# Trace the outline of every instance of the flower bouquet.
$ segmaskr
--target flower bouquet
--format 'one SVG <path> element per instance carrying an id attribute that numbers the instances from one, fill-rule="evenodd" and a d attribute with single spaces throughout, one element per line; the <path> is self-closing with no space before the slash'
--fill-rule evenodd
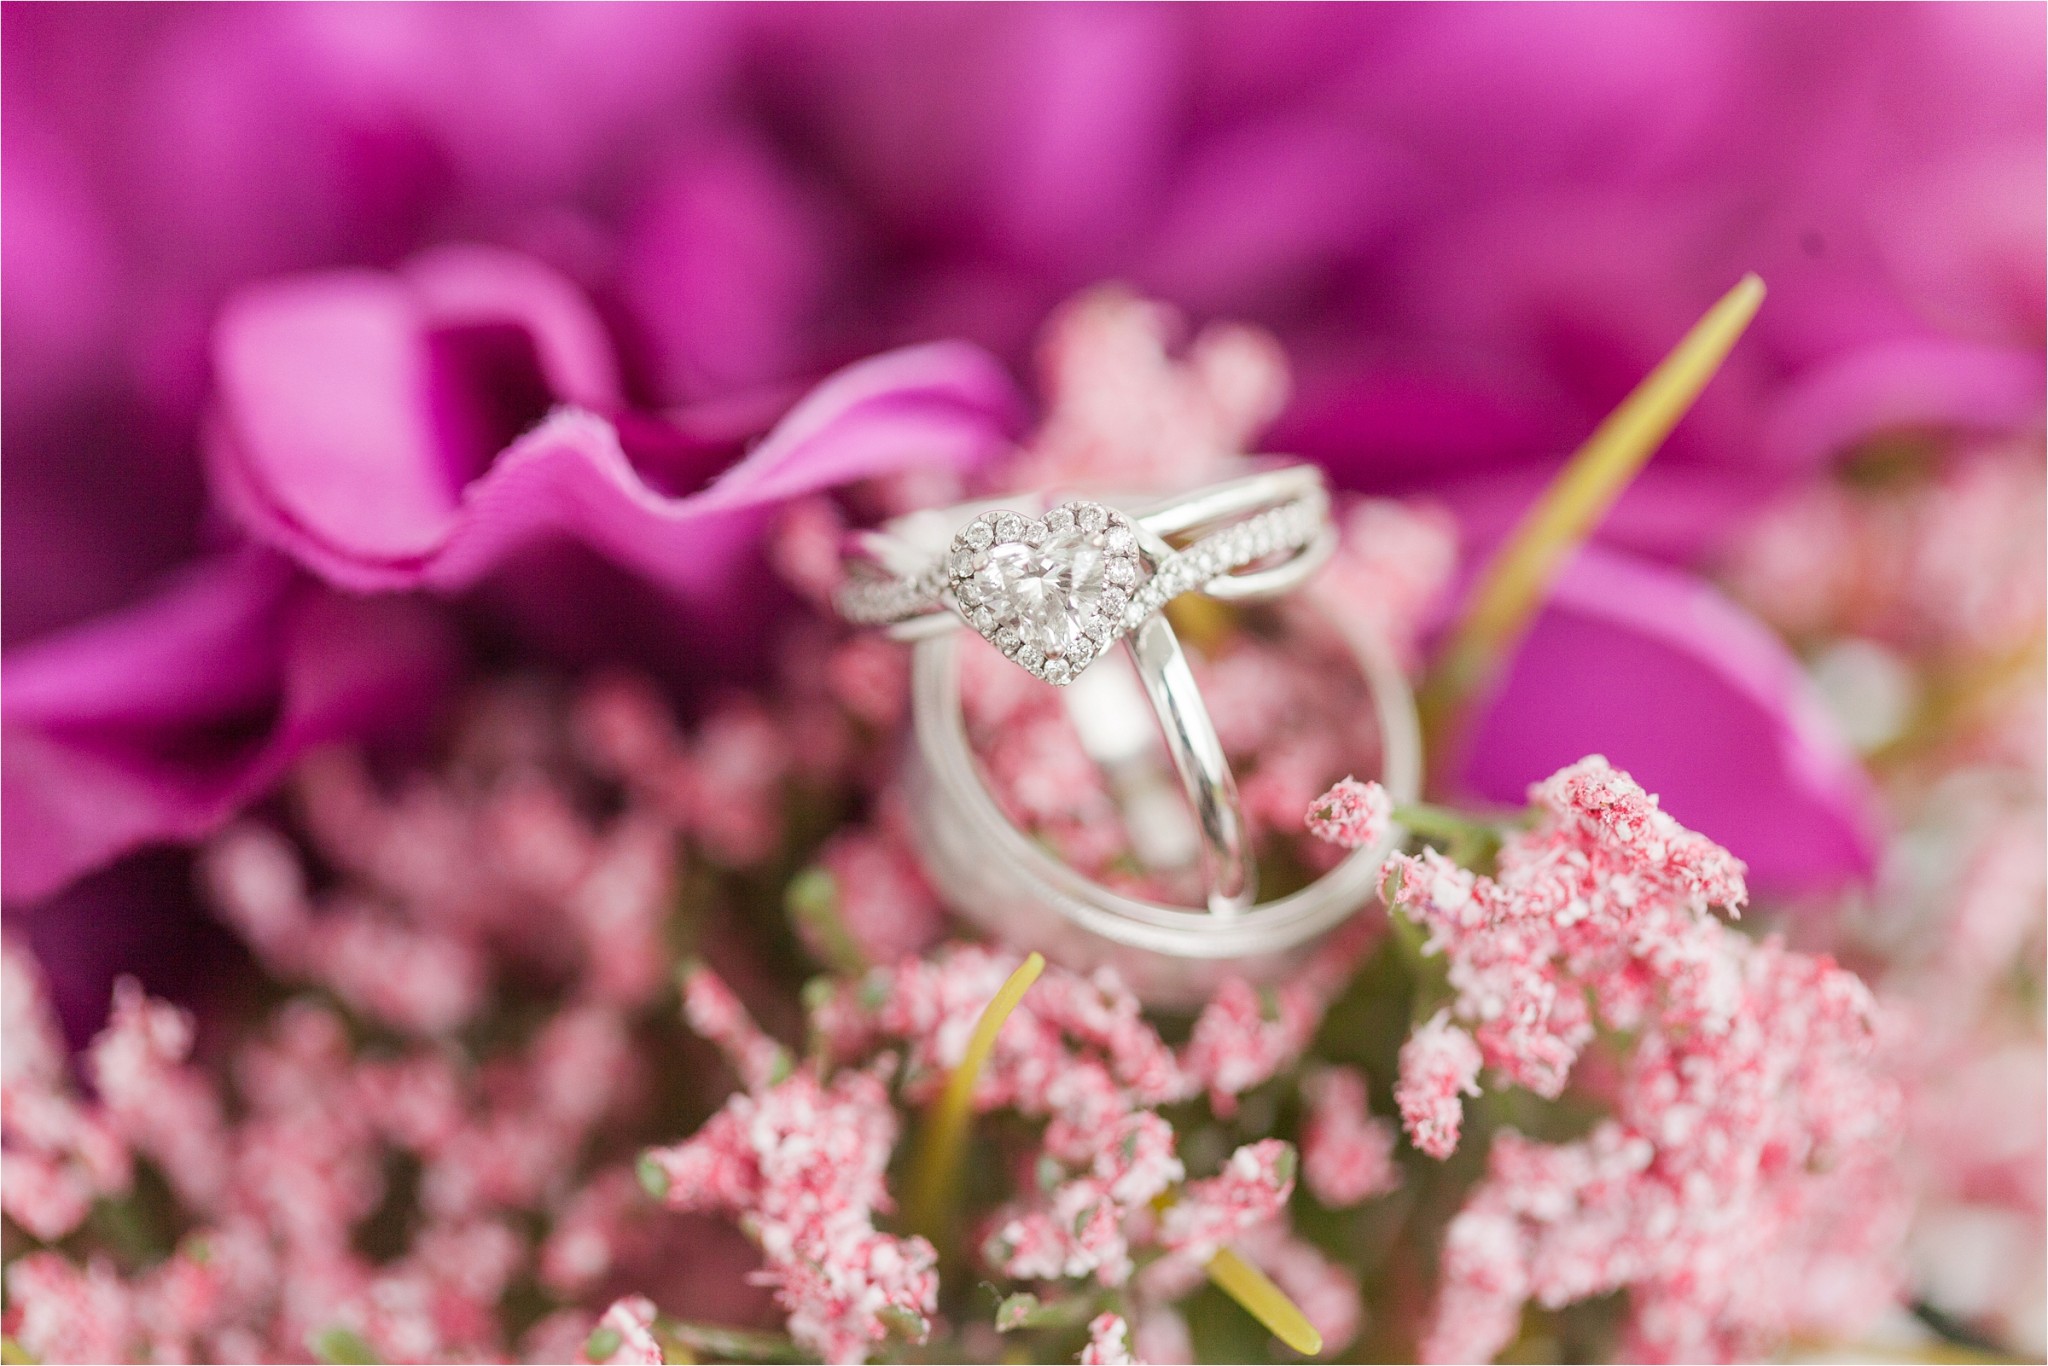
<path id="1" fill-rule="evenodd" d="M 6 601 L 0 1350 L 8 1361 L 630 1362 L 2031 1359 L 2044 1351 L 2044 593 L 2042 13 L 2022 7 L 922 7 L 49 7 L 6 8 Z M 1195 511 L 1285 469 L 1294 491 L 1217 532 Z M 931 565 L 879 578 L 950 505 Z"/>

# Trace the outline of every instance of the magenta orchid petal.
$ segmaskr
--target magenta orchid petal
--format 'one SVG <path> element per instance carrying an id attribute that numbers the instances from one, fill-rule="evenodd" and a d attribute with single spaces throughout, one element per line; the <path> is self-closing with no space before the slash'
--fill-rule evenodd
<path id="1" fill-rule="evenodd" d="M 1351 264 L 1364 257 L 1399 208 L 1405 207 L 1417 178 L 1410 156 L 1382 137 L 1326 118 L 1294 113 L 1234 127 L 1190 151 L 1164 204 L 1140 279 L 1148 286 L 1203 309 L 1242 310 L 1327 273 L 1334 263 Z"/>
<path id="2" fill-rule="evenodd" d="M 217 492 L 249 532 L 339 586 L 360 590 L 473 587 L 520 548 L 567 536 L 673 589 L 707 595 L 724 586 L 736 556 L 748 550 L 762 510 L 799 493 L 919 465 L 969 469 L 1008 448 L 1021 405 L 1007 374 L 986 354 L 965 344 L 933 344 L 876 356 L 831 376 L 788 411 L 747 457 L 700 490 L 675 491 L 634 464 L 620 419 L 562 403 L 464 481 L 479 451 L 460 448 L 432 399 L 460 408 L 461 394 L 434 393 L 433 328 L 450 321 L 504 319 L 528 328 L 548 387 L 562 400 L 605 378 L 581 308 L 545 271 L 497 256 L 429 257 L 399 278 L 362 273 L 313 277 L 246 295 L 223 322 L 219 347 L 224 406 L 209 448 Z M 730 426 L 730 403 L 665 424 L 632 419 L 641 444 L 677 448 L 699 444 L 688 432 Z"/>
<path id="3" fill-rule="evenodd" d="M 940 344 L 897 352 L 855 365 L 828 380 L 787 414 L 748 456 L 698 493 L 675 498 L 650 487 L 627 458 L 614 425 L 590 412 L 560 411 L 518 442 L 468 492 L 461 521 L 434 553 L 415 565 L 389 565 L 380 576 L 388 583 L 412 581 L 452 590 L 476 584 L 521 546 L 565 534 L 684 596 L 708 602 L 730 584 L 736 563 L 752 553 L 761 514 L 788 497 L 918 464 L 971 468 L 1006 448 L 1016 399 L 1002 370 L 972 347 Z"/>
<path id="4" fill-rule="evenodd" d="M 811 335 L 827 283 L 836 277 L 844 250 L 828 229 L 835 226 L 815 195 L 752 139 L 734 138 L 692 152 L 665 168 L 633 215 L 619 255 L 619 293 L 645 349 L 644 371 L 650 388 L 664 402 L 700 400 L 781 381 L 804 372 L 813 350 Z"/>
<path id="5" fill-rule="evenodd" d="M 416 558 L 446 538 L 456 519 L 464 476 L 492 454 L 461 384 L 437 368 L 436 333 L 494 326 L 517 328 L 529 340 L 539 380 L 559 400 L 610 406 L 619 401 L 615 367 L 600 324 L 571 285 L 529 259 L 494 248 L 448 248 L 420 258 L 404 273 L 334 272 L 298 277 L 248 291 L 228 305 L 215 336 L 221 413 L 211 452 L 216 480 L 247 518 L 258 510 L 305 539 L 370 559 Z"/>
<path id="6" fill-rule="evenodd" d="M 424 398 L 428 358 L 413 299 L 400 280 L 368 271 L 301 278 L 266 287 L 231 304 L 219 327 L 215 351 L 224 416 L 208 447 L 216 491 L 258 536 L 291 551 L 295 541 L 387 558 L 422 553 L 444 535 L 454 519 L 458 493 L 442 470 L 430 412 Z"/>
<path id="7" fill-rule="evenodd" d="M 1894 430 L 2022 431 L 2038 421 L 2046 391 L 2040 353 L 1952 338 L 1926 338 L 1875 345 L 1844 354 L 1798 376 L 1782 395 L 1762 437 L 1767 455 L 1785 467 L 1810 467 L 1851 451 L 1857 442 Z"/>
<path id="8" fill-rule="evenodd" d="M 1797 894 L 1841 885 L 1871 872 L 1879 838 L 1873 785 L 1822 709 L 1800 665 L 1768 629 L 1711 587 L 1688 575 L 1597 547 L 1585 550 L 1564 573 L 1498 692 L 1466 737 L 1461 780 L 1475 793 L 1510 804 L 1523 802 L 1529 784 L 1582 755 L 1600 753 L 1660 794 L 1669 813 L 1748 862 L 1752 887 L 1763 893 Z"/>
<path id="9" fill-rule="evenodd" d="M 233 555 L 188 568 L 153 598 L 6 654 L 0 713 L 9 724 L 62 727 L 112 724 L 143 725 L 228 713 L 260 704 L 276 687 L 278 659 L 266 629 L 293 580 L 289 564 L 275 556 L 259 552 Z"/>
<path id="10" fill-rule="evenodd" d="M 511 323 L 524 329 L 531 338 L 540 370 L 552 394 L 564 401 L 602 409 L 623 403 L 615 357 L 604 325 L 576 285 L 522 253 L 481 246 L 453 246 L 428 252 L 410 262 L 400 273 L 418 300 L 421 313 L 437 328 Z"/>
<path id="11" fill-rule="evenodd" d="M 203 563 L 153 599 L 70 632 L 9 653 L 0 674 L 5 734 L 0 831 L 7 853 L 0 891 L 9 903 L 41 897 L 133 848 L 202 836 L 273 785 L 298 757 L 319 744 L 377 732 L 426 714 L 453 673 L 453 650 L 427 608 L 401 600 L 349 598 L 310 583 L 269 552 L 245 550 Z"/>

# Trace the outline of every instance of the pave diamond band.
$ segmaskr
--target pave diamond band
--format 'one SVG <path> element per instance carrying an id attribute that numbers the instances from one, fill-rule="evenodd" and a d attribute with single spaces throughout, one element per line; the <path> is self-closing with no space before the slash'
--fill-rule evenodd
<path id="1" fill-rule="evenodd" d="M 1063 686 L 1112 644 L 1184 592 L 1222 589 L 1234 572 L 1279 557 L 1297 561 L 1316 557 L 1331 537 L 1328 496 L 1314 471 L 1299 467 L 1260 475 L 1174 500 L 1135 517 L 1101 503 L 1083 500 L 1066 502 L 1036 517 L 1005 508 L 984 511 L 956 533 L 943 556 L 913 572 L 887 577 L 854 575 L 838 592 L 838 611 L 855 624 L 882 626 L 913 622 L 950 609 L 1030 673 Z M 1207 530 L 1176 550 L 1163 537 L 1184 530 Z M 1184 529 L 1185 514 L 1209 512 L 1213 503 L 1224 514 Z"/>
<path id="2" fill-rule="evenodd" d="M 1210 917 L 1227 921 L 1254 908 L 1258 880 L 1242 809 L 1225 751 L 1164 607 L 1179 594 L 1198 590 L 1229 601 L 1267 598 L 1301 587 L 1335 545 L 1327 489 L 1314 466 L 1261 470 L 1205 489 L 1127 506 L 1122 501 L 1015 499 L 1010 506 L 978 506 L 907 514 L 879 530 L 854 534 L 848 544 L 849 577 L 836 598 L 840 613 L 855 623 L 884 627 L 894 636 L 940 646 L 963 620 L 1021 668 L 1062 689 L 1068 711 L 1103 732 L 1090 754 L 1109 769 L 1133 739 L 1117 690 L 1152 712 L 1188 804 Z M 1112 644 L 1121 642 L 1136 680 L 1112 668 L 1080 677 Z M 958 722 L 957 691 L 945 704 Z M 921 689 L 916 709 L 932 705 Z"/>
<path id="3" fill-rule="evenodd" d="M 1283 552 L 1306 552 L 1326 533 L 1329 525 L 1329 499 L 1320 489 L 1202 539 L 1166 557 L 1126 606 L 1125 627 L 1130 629 L 1183 593 L 1201 589 L 1236 570 Z"/>

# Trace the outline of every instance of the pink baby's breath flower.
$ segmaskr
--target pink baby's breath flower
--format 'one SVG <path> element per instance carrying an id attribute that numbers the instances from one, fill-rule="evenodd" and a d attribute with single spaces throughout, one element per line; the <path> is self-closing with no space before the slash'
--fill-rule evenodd
<path id="1" fill-rule="evenodd" d="M 829 498 L 820 496 L 793 500 L 783 511 L 767 541 L 768 558 L 782 579 L 811 603 L 821 608 L 828 607 L 845 576 L 841 551 L 847 523 Z"/>
<path id="2" fill-rule="evenodd" d="M 1132 1353 L 1129 1326 L 1121 1316 L 1111 1312 L 1105 1312 L 1094 1318 L 1089 1325 L 1089 1341 L 1077 1360 L 1084 1366 L 1135 1366 L 1138 1360 Z"/>
<path id="3" fill-rule="evenodd" d="M 1738 913 L 1747 900 L 1742 862 L 1703 836 L 1687 830 L 1660 808 L 1658 799 L 1598 756 L 1591 756 L 1532 787 L 1532 802 L 1552 814 L 1562 828 L 1575 822 L 1585 827 L 1589 844 L 1626 879 L 1618 890 L 1623 895 L 1641 895 L 1634 884 L 1641 883 L 1683 897 L 1697 907 L 1716 906 Z"/>
<path id="4" fill-rule="evenodd" d="M 644 1296 L 633 1295 L 614 1301 L 600 1317 L 584 1343 L 578 1359 L 590 1366 L 659 1366 L 665 1358 L 651 1328 L 657 1312 L 653 1303 Z"/>
<path id="5" fill-rule="evenodd" d="M 1354 1069 L 1332 1067 L 1319 1070 L 1303 1086 L 1309 1104 L 1301 1136 L 1302 1177 L 1313 1196 L 1328 1208 L 1343 1208 L 1398 1187 L 1401 1175 L 1392 1158 L 1397 1136 L 1391 1124 L 1368 1115 L 1365 1078 Z"/>
<path id="6" fill-rule="evenodd" d="M 701 725 L 691 751 L 689 812 L 691 831 L 715 860 L 732 865 L 748 865 L 766 856 L 782 830 L 781 784 L 794 759 L 787 740 L 766 708 L 749 696 L 723 701 Z"/>
<path id="7" fill-rule="evenodd" d="M 533 1039 L 521 1061 L 521 1081 L 526 1114 L 539 1125 L 578 1135 L 595 1126 L 625 1096 L 632 1094 L 640 1078 L 639 1061 L 625 1022 L 616 1011 L 599 1004 L 582 1002 L 558 1011 Z"/>
<path id="8" fill-rule="evenodd" d="M 874 634 L 861 634 L 835 648 L 826 663 L 825 678 L 834 698 L 856 719 L 879 730 L 893 726 L 903 717 L 908 701 L 909 679 L 908 653 L 903 646 Z"/>
<path id="9" fill-rule="evenodd" d="M 1182 1179 L 1185 1170 L 1176 1152 L 1175 1135 L 1170 1123 L 1152 1111 L 1136 1111 L 1125 1116 L 1115 1125 L 1115 1132 L 1097 1153 L 1092 1172 L 1115 1201 L 1129 1209 L 1145 1205 Z"/>
<path id="10" fill-rule="evenodd" d="M 566 792 L 534 771 L 515 775 L 490 796 L 483 824 L 483 837 L 506 878 L 542 899 L 558 900 L 566 896 L 587 871 L 595 852 L 591 831 L 574 808 Z"/>
<path id="11" fill-rule="evenodd" d="M 1247 327 L 1219 324 L 1203 328 L 1180 360 L 1168 352 L 1180 322 L 1168 308 L 1106 287 L 1071 300 L 1049 321 L 1039 363 L 1050 413 L 1013 475 L 1024 487 L 1091 484 L 1144 489 L 1202 482 L 1224 467 L 1283 408 L 1290 383 L 1285 359 L 1271 335 Z"/>
<path id="12" fill-rule="evenodd" d="M 1392 905 L 1431 931 L 1425 952 L 1444 955 L 1458 1017 L 1469 1024 L 1486 1064 L 1545 1097 L 1559 1094 L 1579 1053 L 1594 1036 L 1596 1009 L 1614 1028 L 1635 1029 L 1651 1010 L 1676 1009 L 1707 1030 L 1723 1028 L 1741 992 L 1718 945 L 1725 932 L 1708 908 L 1738 909 L 1747 897 L 1741 861 L 1660 811 L 1656 799 L 1596 755 L 1531 788 L 1539 820 L 1504 839 L 1492 877 L 1475 877 L 1433 851 L 1390 858 L 1386 872 Z"/>
<path id="13" fill-rule="evenodd" d="M 11 1090 L 25 1086 L 43 1087 L 55 1082 L 64 1074 L 65 1051 L 63 1041 L 40 969 L 33 954 L 12 938 L 0 938 L 0 1038 L 5 1040 L 5 1049 L 0 1051 L 0 1088 Z"/>
<path id="14" fill-rule="evenodd" d="M 1212 1110 L 1225 1119 L 1234 1113 L 1237 1097 L 1292 1065 L 1310 1044 L 1328 1006 L 1344 986 L 1377 931 L 1369 922 L 1358 918 L 1325 942 L 1315 961 L 1279 985 L 1261 991 L 1239 977 L 1226 978 L 1196 1020 L 1180 1061 L 1190 1083 L 1206 1089 Z"/>
<path id="15" fill-rule="evenodd" d="M 11 1148 L 7 1157 L 6 1187 L 0 1190 L 0 1209 L 41 1241 L 53 1242 L 70 1233 L 85 1220 L 98 1193 L 90 1175 L 78 1164 L 64 1158 Z"/>
<path id="16" fill-rule="evenodd" d="M 595 996 L 626 1007 L 648 1002 L 663 986 L 670 955 L 663 940 L 663 926 L 675 895 L 677 848 L 674 827 L 649 809 L 630 809 L 590 842 L 590 854 L 582 875 L 557 898 L 581 937 L 588 990 Z"/>
<path id="17" fill-rule="evenodd" d="M 1042 1205 L 1001 1223 L 984 1249 L 989 1261 L 1006 1275 L 1029 1281 L 1094 1276 L 1102 1285 L 1122 1285 L 1133 1271 L 1126 1220 L 1131 1211 L 1113 1196 L 1106 1183 L 1090 1176 L 1062 1183 Z"/>
<path id="18" fill-rule="evenodd" d="M 642 1158 L 643 1179 L 662 1190 L 671 1209 L 713 1211 L 741 1218 L 767 1259 L 762 1275 L 788 1313 L 791 1336 L 831 1362 L 861 1361 L 896 1325 L 920 1340 L 937 1305 L 936 1253 L 923 1238 L 900 1239 L 874 1231 L 873 1217 L 892 1206 L 884 1179 L 899 1124 L 882 1082 L 872 1071 L 846 1071 L 825 1087 L 808 1071 L 799 1071 L 772 1085 L 738 1094 L 691 1139 L 672 1148 L 652 1150 Z"/>
<path id="19" fill-rule="evenodd" d="M 1329 602 L 1363 622 L 1412 669 L 1417 656 L 1417 644 L 1458 564 L 1457 522 L 1447 508 L 1432 503 L 1362 498 L 1343 514 L 1341 543 L 1319 588 Z"/>
<path id="20" fill-rule="evenodd" d="M 569 1308 L 548 1313 L 526 1330 L 519 1340 L 517 1360 L 537 1366 L 545 1366 L 565 1362 L 579 1362 L 583 1357 L 588 1337 L 595 1325 L 595 1317 L 588 1310 Z"/>
<path id="21" fill-rule="evenodd" d="M 1503 1131 L 1491 1144 L 1487 1176 L 1449 1228 L 1438 1304 L 1423 1349 L 1432 1360 L 1490 1357 L 1510 1340 L 1523 1298 L 1554 1307 L 1626 1287 L 1631 1313 L 1621 1353 L 1631 1359 L 1749 1360 L 1794 1333 L 1849 1336 L 1896 1300 L 1882 1249 L 1897 1246 L 1906 1196 L 1892 1161 L 1899 1091 L 1876 1063 L 1878 1014 L 1866 988 L 1832 963 L 1730 934 L 1711 940 L 1739 993 L 1720 1028 L 1702 1029 L 1684 1001 L 1649 1014 L 1619 1081 L 1614 1115 L 1576 1143 L 1542 1144 Z"/>
<path id="22" fill-rule="evenodd" d="M 766 1089 L 787 1075 L 792 1064 L 788 1051 L 759 1028 L 724 981 L 700 963 L 685 970 L 682 981 L 684 1015 L 691 1029 L 720 1048 L 748 1090 Z"/>
<path id="23" fill-rule="evenodd" d="M 355 1009 L 407 1032 L 428 1035 L 446 1034 L 471 1018 L 482 1003 L 486 968 L 480 953 L 453 937 L 416 930 L 387 917 L 363 902 L 340 905 L 313 924 L 306 959 L 313 975 L 326 982 Z"/>
<path id="24" fill-rule="evenodd" d="M 864 960 L 889 966 L 927 947 L 943 932 L 946 915 L 910 851 L 904 848 L 899 838 L 885 829 L 876 831 L 849 828 L 832 837 L 820 851 L 817 862 L 831 884 L 818 890 L 830 896 L 830 913 Z M 798 928 L 809 939 L 816 939 L 822 931 L 800 918 Z M 817 945 L 823 955 L 829 957 L 824 945 Z"/>
<path id="25" fill-rule="evenodd" d="M 1225 1117 L 1235 1110 L 1236 1097 L 1267 1080 L 1298 1057 L 1320 1019 L 1317 1003 L 1285 985 L 1261 990 L 1234 976 L 1224 982 L 1198 1017 L 1183 1057 L 1189 1074 L 1206 1084 L 1212 1109 Z"/>
<path id="26" fill-rule="evenodd" d="M 1440 1289 L 1429 1327 L 1419 1347 L 1420 1359 L 1430 1362 L 1477 1362 L 1490 1360 L 1515 1333 L 1528 1292 L 1528 1275 L 1521 1240 L 1511 1218 L 1469 1204 L 1448 1226 L 1440 1262 Z"/>
<path id="27" fill-rule="evenodd" d="M 642 785 L 657 784 L 680 750 L 681 740 L 669 710 L 649 681 L 634 673 L 599 673 L 582 686 L 571 705 L 570 728 L 580 754 L 596 771 L 619 781 Z"/>
<path id="28" fill-rule="evenodd" d="M 117 981 L 108 1025 L 90 1046 L 89 1069 L 110 1121 L 131 1146 L 155 1158 L 182 1200 L 200 1210 L 214 1209 L 228 1184 L 228 1143 L 218 1098 L 203 1076 L 184 1065 L 194 1038 L 190 1014 L 168 1003 L 148 998 L 134 978 Z"/>
<path id="29" fill-rule="evenodd" d="M 8 1265 L 6 1276 L 13 1336 L 35 1360 L 50 1362 L 120 1362 L 132 1357 L 134 1328 L 131 1295 L 110 1265 L 97 1260 L 82 1270 L 55 1252 L 33 1252 Z"/>
<path id="30" fill-rule="evenodd" d="M 1449 1022 L 1448 1012 L 1442 1011 L 1413 1033 L 1400 1052 L 1400 1076 L 1394 1092 L 1409 1137 L 1419 1150 L 1440 1160 L 1455 1151 L 1462 1121 L 1462 1097 L 1480 1094 L 1476 1079 L 1482 1062 L 1480 1051 L 1466 1032 Z"/>
<path id="31" fill-rule="evenodd" d="M 1114 1112 L 1186 1099 L 1191 1084 L 1172 1051 L 1143 1017 L 1139 1001 L 1111 970 L 1085 976 L 1051 966 L 1023 998 L 1005 1024 L 975 1085 L 974 1104 L 978 1111 L 1012 1107 L 1029 1116 L 1057 1118 L 1064 1109 L 1075 1109 L 1087 1141 L 1073 1153 L 1077 1162 L 1089 1161 L 1112 1131 L 1099 1126 L 1098 1100 Z M 960 1060 L 983 1009 L 1017 964 L 1014 953 L 958 943 L 930 955 L 871 971 L 863 982 L 842 989 L 840 1007 L 828 1012 L 847 1043 L 872 1044 L 877 1037 L 897 1041 L 907 1049 L 905 1088 L 917 1100 L 929 1095 Z"/>
<path id="32" fill-rule="evenodd" d="M 1332 773 L 1340 771 L 1354 760 L 1335 735 L 1299 728 L 1268 743 L 1257 757 L 1256 768 L 1240 782 L 1241 795 L 1250 820 L 1269 829 L 1294 834 L 1303 828 L 1303 815 L 1329 787 Z"/>
<path id="33" fill-rule="evenodd" d="M 580 1296 L 613 1269 L 626 1227 L 635 1212 L 645 1208 L 644 1195 L 630 1170 L 616 1169 L 599 1175 L 574 1194 L 558 1214 L 538 1254 L 538 1280 L 554 1294 L 565 1299 Z"/>
<path id="34" fill-rule="evenodd" d="M 282 962 L 298 950 L 310 912 L 304 872 L 295 848 L 280 833 L 254 823 L 244 823 L 226 829 L 204 852 L 200 868 L 218 911 L 243 940 L 268 961 Z"/>
<path id="35" fill-rule="evenodd" d="M 1186 1185 L 1179 1200 L 1160 1216 L 1159 1244 L 1201 1263 L 1246 1230 L 1277 1216 L 1293 1191 L 1297 1162 L 1294 1146 L 1278 1139 L 1268 1139 L 1236 1149 L 1217 1176 Z"/>
<path id="36" fill-rule="evenodd" d="M 1384 837 L 1390 827 L 1392 815 L 1391 800 L 1378 782 L 1362 783 L 1348 776 L 1323 794 L 1308 811 L 1307 826 L 1317 837 L 1349 849 L 1360 849 L 1374 844 Z"/>
<path id="37" fill-rule="evenodd" d="M 96 1198 L 126 1191 L 132 1176 L 131 1153 L 102 1107 L 85 1104 L 73 1093 L 63 1060 L 62 1043 L 35 962 L 10 942 L 0 946 L 0 961 L 5 971 L 5 1082 L 0 1084 L 0 1129 L 6 1143 L 6 1181 L 0 1185 L 0 1208 L 37 1238 L 52 1243 L 68 1235 L 85 1220 Z"/>

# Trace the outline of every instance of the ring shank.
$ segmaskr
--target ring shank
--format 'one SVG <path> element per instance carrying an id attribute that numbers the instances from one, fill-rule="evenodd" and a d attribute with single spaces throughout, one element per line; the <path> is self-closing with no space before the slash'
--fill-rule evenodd
<path id="1" fill-rule="evenodd" d="M 1124 895 L 1096 883 L 1065 863 L 1009 821 L 980 776 L 968 738 L 960 691 L 959 635 L 950 632 L 918 643 L 913 656 L 915 737 L 904 766 L 914 833 L 933 883 L 951 905 L 999 936 L 1077 967 L 1112 966 L 1147 999 L 1168 1005 L 1200 1002 L 1225 975 L 1240 974 L 1255 982 L 1278 980 L 1298 968 L 1320 937 L 1374 897 L 1383 860 L 1403 833 L 1394 828 L 1376 845 L 1353 852 L 1321 878 L 1294 893 L 1224 917 Z M 1379 779 L 1397 805 L 1413 802 L 1420 785 L 1421 751 L 1412 695 L 1393 654 L 1314 584 L 1305 596 L 1308 607 L 1334 627 L 1369 683 L 1382 752 Z"/>
<path id="2" fill-rule="evenodd" d="M 1199 835 L 1206 908 L 1217 919 L 1238 916 L 1257 901 L 1257 873 L 1231 768 L 1176 634 L 1160 609 L 1171 594 L 1198 587 L 1218 598 L 1238 601 L 1277 595 L 1302 585 L 1336 546 L 1323 475 L 1313 466 L 1293 465 L 1260 471 L 1191 492 L 1145 500 L 1111 499 L 1113 506 L 1136 504 L 1128 514 L 1154 572 L 1138 596 L 1156 586 L 1160 596 L 1150 604 L 1133 601 L 1121 641 L 1144 687 Z M 951 635 L 962 623 L 937 585 L 945 580 L 933 569 L 959 524 L 990 510 L 1040 510 L 1045 494 L 907 515 L 875 531 L 858 533 L 849 541 L 849 558 L 888 577 L 857 579 L 840 602 L 853 619 L 886 625 L 892 638 L 925 642 Z M 1273 561 L 1235 574 L 1231 569 L 1261 560 Z M 1177 550 L 1168 538 L 1195 538 Z"/>
<path id="3" fill-rule="evenodd" d="M 1125 642 L 1162 727 L 1168 747 L 1201 833 L 1201 848 L 1208 909 L 1215 916 L 1234 916 L 1257 900 L 1257 873 L 1232 773 L 1217 732 L 1173 628 L 1162 615 L 1145 621 Z"/>

